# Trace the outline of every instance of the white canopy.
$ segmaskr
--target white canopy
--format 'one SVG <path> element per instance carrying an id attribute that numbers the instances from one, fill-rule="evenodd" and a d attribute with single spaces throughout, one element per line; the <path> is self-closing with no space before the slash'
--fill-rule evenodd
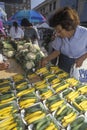
<path id="1" fill-rule="evenodd" d="M 48 24 L 44 22 L 44 23 L 41 24 L 36 27 L 38 28 L 43 28 L 52 29 Z"/>

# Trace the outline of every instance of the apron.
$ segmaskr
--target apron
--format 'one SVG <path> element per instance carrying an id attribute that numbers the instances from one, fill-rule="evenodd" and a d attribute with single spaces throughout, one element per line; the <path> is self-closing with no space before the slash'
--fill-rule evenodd
<path id="1" fill-rule="evenodd" d="M 75 62 L 75 59 L 73 58 L 68 58 L 70 57 L 63 55 L 65 54 L 60 54 L 59 59 L 58 65 L 60 69 L 64 70 L 66 72 L 70 73 L 70 70 L 72 66 Z"/>

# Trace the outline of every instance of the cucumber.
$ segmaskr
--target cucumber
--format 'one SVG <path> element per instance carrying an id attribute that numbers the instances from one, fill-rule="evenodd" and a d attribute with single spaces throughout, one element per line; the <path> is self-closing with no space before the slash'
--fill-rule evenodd
<path id="1" fill-rule="evenodd" d="M 30 99 L 34 98 L 32 99 L 36 99 L 38 98 L 34 96 L 30 97 L 28 95 L 26 96 L 19 99 L 21 100 Z"/>
<path id="2" fill-rule="evenodd" d="M 61 99 L 59 95 L 54 95 L 56 96 L 53 96 L 47 99 L 47 102 L 50 102 L 57 99 L 60 100 Z"/>
<path id="3" fill-rule="evenodd" d="M 26 84 L 25 86 L 24 86 L 20 88 L 16 88 L 16 90 L 21 91 L 29 88 L 28 87 Z"/>
<path id="4" fill-rule="evenodd" d="M 10 94 L 4 94 L 6 95 L 1 95 L 0 98 L 0 100 L 5 100 L 11 98 L 13 96 Z"/>
<path id="5" fill-rule="evenodd" d="M 77 130 L 87 130 L 87 123 L 85 121 L 80 128 Z"/>
<path id="6" fill-rule="evenodd" d="M 71 113 L 73 110 L 72 108 L 69 108 L 68 112 L 67 110 L 67 115 Z"/>
<path id="7" fill-rule="evenodd" d="M 48 104 L 50 106 L 55 103 L 61 100 L 56 99 L 54 100 Z"/>
<path id="8" fill-rule="evenodd" d="M 63 96 L 65 96 L 71 92 L 72 90 L 71 89 L 67 89 L 67 90 L 63 92 Z"/>
<path id="9" fill-rule="evenodd" d="M 31 92 L 31 93 L 26 94 L 22 96 L 21 97 L 21 98 L 30 97 L 36 97 L 36 95 L 35 94 Z"/>
<path id="10" fill-rule="evenodd" d="M 79 105 L 77 103 L 77 105 L 73 103 L 72 102 L 72 106 L 79 112 L 81 112 L 80 108 L 78 107 Z"/>
<path id="11" fill-rule="evenodd" d="M 79 104 L 80 103 L 82 98 L 84 97 L 82 96 L 81 96 L 77 98 L 76 97 L 75 102 Z"/>
<path id="12" fill-rule="evenodd" d="M 54 75 L 53 77 L 49 78 L 48 81 L 49 82 L 50 82 L 56 78 Z"/>
<path id="13" fill-rule="evenodd" d="M 59 121 L 61 121 L 62 120 L 64 116 L 58 116 L 55 118 Z"/>
<path id="14" fill-rule="evenodd" d="M 73 128 L 70 129 L 72 130 L 79 130 L 79 129 L 82 125 L 84 123 L 82 123 L 77 125 Z M 80 129 L 83 130 L 85 129 Z"/>
<path id="15" fill-rule="evenodd" d="M 2 82 L 1 84 L 0 82 L 0 87 L 6 87 L 10 85 L 10 82 Z"/>
<path id="16" fill-rule="evenodd" d="M 36 130 L 38 130 L 42 127 L 40 126 L 43 126 L 47 121 L 46 117 L 45 119 L 40 120 L 40 122 L 36 124 Z"/>
<path id="17" fill-rule="evenodd" d="M 50 89 L 46 88 L 44 88 L 40 90 L 40 92 L 41 94 L 46 92 Z"/>
<path id="18" fill-rule="evenodd" d="M 46 128 L 50 123 L 50 121 L 46 122 L 45 122 L 38 127 L 39 128 L 35 130 L 42 130 L 46 129 Z"/>
<path id="19" fill-rule="evenodd" d="M 27 108 L 25 109 L 26 113 L 31 113 L 35 112 L 39 110 L 43 110 L 42 109 L 40 105 L 39 103 L 38 105 L 30 107 L 31 108 Z"/>
<path id="20" fill-rule="evenodd" d="M 68 110 L 68 108 L 65 108 L 62 112 L 62 114 L 61 112 L 59 116 L 63 116 L 66 115 L 66 114 Z"/>
<path id="21" fill-rule="evenodd" d="M 80 117 L 78 118 L 72 122 L 70 126 L 73 128 L 74 127 L 79 124 L 84 122 L 84 117 Z"/>

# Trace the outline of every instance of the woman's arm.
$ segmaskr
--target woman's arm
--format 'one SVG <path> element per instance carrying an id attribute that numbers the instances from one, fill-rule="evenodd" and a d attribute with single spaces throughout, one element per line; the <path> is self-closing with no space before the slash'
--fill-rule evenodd
<path id="1" fill-rule="evenodd" d="M 87 53 L 83 55 L 75 60 L 76 66 L 76 67 L 80 67 L 85 59 L 87 58 Z"/>
<path id="2" fill-rule="evenodd" d="M 44 67 L 47 63 L 54 59 L 60 55 L 60 52 L 58 51 L 53 51 L 51 54 L 41 60 L 43 61 L 40 62 L 40 66 Z"/>

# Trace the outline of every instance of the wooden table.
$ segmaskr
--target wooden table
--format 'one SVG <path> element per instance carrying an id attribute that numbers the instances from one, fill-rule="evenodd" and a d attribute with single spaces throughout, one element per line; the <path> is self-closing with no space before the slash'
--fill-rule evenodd
<path id="1" fill-rule="evenodd" d="M 10 65 L 9 69 L 1 71 L 0 72 L 0 79 L 7 78 L 9 78 L 14 75 L 19 74 L 23 74 L 24 72 L 20 65 L 17 63 L 15 59 L 8 59 L 9 63 L 10 61 Z"/>

